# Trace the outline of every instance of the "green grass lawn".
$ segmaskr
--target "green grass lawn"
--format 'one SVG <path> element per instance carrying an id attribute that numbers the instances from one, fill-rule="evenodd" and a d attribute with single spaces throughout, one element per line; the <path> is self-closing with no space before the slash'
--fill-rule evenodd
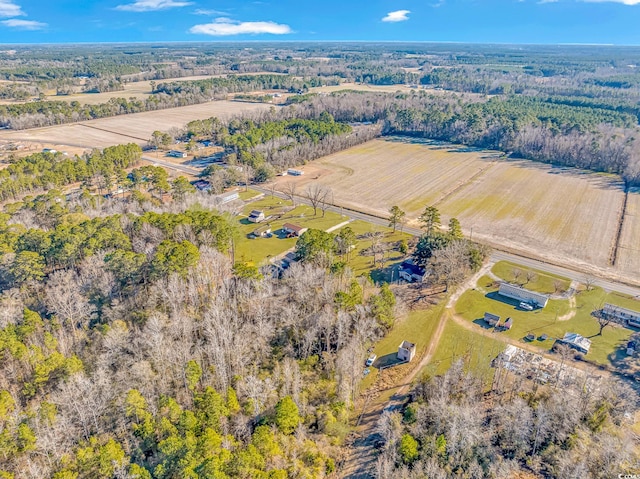
<path id="1" fill-rule="evenodd" d="M 485 311 L 500 315 L 503 320 L 507 317 L 513 318 L 513 327 L 510 331 L 496 332 L 492 329 L 487 329 L 498 337 L 502 335 L 515 339 L 524 341 L 524 337 L 529 333 L 533 333 L 536 337 L 532 344 L 543 349 L 548 349 L 553 346 L 554 338 L 562 338 L 566 332 L 576 332 L 592 340 L 592 346 L 585 359 L 602 364 L 609 364 L 617 349 L 628 340 L 633 331 L 619 326 L 607 326 L 604 330 L 602 336 L 597 336 L 599 329 L 598 321 L 590 314 L 607 302 L 618 304 L 623 301 L 626 305 L 631 300 L 616 293 L 607 294 L 603 289 L 595 288 L 590 291 L 582 291 L 575 296 L 575 308 L 572 308 L 569 300 L 550 300 L 546 308 L 532 311 L 520 311 L 517 307 L 518 302 L 496 295 L 497 287 L 489 277 L 483 277 L 478 283 L 478 288 L 464 292 L 455 307 L 456 312 L 466 320 L 476 323 L 479 328 L 487 328 L 482 319 Z M 537 338 L 544 333 L 550 337 L 545 341 L 538 341 Z M 563 316 L 568 317 L 569 313 L 574 315 L 568 319 L 561 320 Z"/>
<path id="2" fill-rule="evenodd" d="M 410 312 L 406 319 L 397 322 L 389 333 L 375 345 L 374 352 L 378 357 L 378 361 L 373 366 L 377 366 L 395 358 L 398 350 L 398 346 L 405 340 L 412 342 L 417 345 L 416 355 L 414 361 L 419 361 L 424 354 L 432 336 L 436 328 L 440 317 L 443 313 L 446 303 L 443 299 L 438 305 L 426 310 L 418 310 Z M 376 367 L 370 367 L 371 373 L 361 381 L 361 390 L 364 390 L 373 384 L 379 372 Z M 390 392 L 389 396 L 394 393 Z"/>
<path id="3" fill-rule="evenodd" d="M 365 275 L 370 275 L 373 281 L 377 283 L 385 281 L 390 282 L 398 279 L 397 265 L 407 257 L 396 250 L 391 250 L 386 253 L 386 259 L 385 268 L 381 268 L 379 263 L 374 269 L 373 262 L 373 256 L 364 256 L 360 253 L 371 246 L 371 240 L 364 238 L 360 238 L 357 242 L 356 247 L 350 254 L 348 264 L 356 276 Z M 348 226 L 353 230 L 357 237 L 361 237 L 367 233 L 378 232 L 384 232 L 383 243 L 395 243 L 403 239 L 410 241 L 411 235 L 396 230 L 395 232 L 390 228 L 372 224 L 361 220 L 350 222 Z"/>
<path id="4" fill-rule="evenodd" d="M 542 271 L 526 267 L 513 263 L 505 261 L 499 261 L 493 267 L 491 272 L 506 281 L 523 285 L 526 289 L 546 294 L 554 294 L 556 290 L 554 282 L 560 281 L 562 285 L 560 290 L 564 291 L 568 289 L 571 281 L 567 278 Z M 536 276 L 532 281 L 528 282 L 526 276 L 527 272 L 533 272 Z M 514 268 L 521 271 L 520 277 L 516 280 L 513 274 Z"/>
<path id="5" fill-rule="evenodd" d="M 490 365 L 491 361 L 506 347 L 503 342 L 474 333 L 463 328 L 451 320 L 448 319 L 439 344 L 429 365 L 425 367 L 421 374 L 437 375 L 445 373 L 454 361 L 462 359 L 467 369 L 482 378 L 488 386 L 493 378 L 493 370 Z"/>
<path id="6" fill-rule="evenodd" d="M 312 207 L 303 205 L 289 211 L 290 203 L 277 197 L 266 196 L 245 206 L 238 220 L 238 237 L 236 241 L 236 252 L 235 257 L 236 261 L 246 262 L 260 266 L 267 263 L 269 259 L 285 252 L 295 246 L 297 238 L 281 238 L 275 234 L 270 238 L 257 238 L 251 239 L 247 236 L 258 228 L 262 228 L 269 224 L 274 234 L 280 229 L 284 223 L 291 223 L 310 228 L 325 230 L 346 220 L 339 214 L 327 212 L 323 218 L 322 213 L 318 208 L 318 214 L 314 216 Z M 246 218 L 251 210 L 262 210 L 266 216 L 277 215 L 278 219 L 265 221 L 259 224 L 249 223 Z"/>
<path id="7" fill-rule="evenodd" d="M 261 192 L 252 189 L 245 190 L 243 190 L 239 192 L 239 196 L 241 200 L 246 201 L 256 197 L 262 194 Z"/>

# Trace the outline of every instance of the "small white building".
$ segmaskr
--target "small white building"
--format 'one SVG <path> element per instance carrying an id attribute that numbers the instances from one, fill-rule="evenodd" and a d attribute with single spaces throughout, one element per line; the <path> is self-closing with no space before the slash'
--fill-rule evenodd
<path id="1" fill-rule="evenodd" d="M 249 215 L 247 219 L 251 222 L 254 223 L 259 223 L 265 220 L 265 216 L 263 211 L 256 210 L 252 210 Z"/>
<path id="2" fill-rule="evenodd" d="M 167 155 L 171 157 L 180 158 L 185 158 L 188 156 L 186 152 L 181 151 L 177 150 L 170 150 Z"/>
<path id="3" fill-rule="evenodd" d="M 547 295 L 534 292 L 518 286 L 507 283 L 501 283 L 499 289 L 499 294 L 508 298 L 518 300 L 516 301 L 525 302 L 540 308 L 544 308 L 547 304 L 549 299 Z"/>
<path id="4" fill-rule="evenodd" d="M 398 360 L 406 362 L 410 362 L 414 357 L 416 352 L 416 348 L 415 344 L 404 340 L 400 345 L 398 349 L 397 358 Z"/>

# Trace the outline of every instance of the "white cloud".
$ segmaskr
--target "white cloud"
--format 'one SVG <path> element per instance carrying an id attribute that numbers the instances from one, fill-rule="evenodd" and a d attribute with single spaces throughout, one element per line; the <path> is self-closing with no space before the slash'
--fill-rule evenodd
<path id="1" fill-rule="evenodd" d="M 134 3 L 119 5 L 115 7 L 116 10 L 138 12 L 142 12 L 162 10 L 173 8 L 189 6 L 193 2 L 176 0 L 136 0 Z"/>
<path id="2" fill-rule="evenodd" d="M 404 21 L 409 20 L 408 14 L 411 13 L 409 10 L 400 10 L 396 11 L 390 12 L 381 20 L 384 22 L 400 22 Z"/>
<path id="3" fill-rule="evenodd" d="M 196 9 L 193 13 L 196 15 L 210 16 L 219 15 L 227 15 L 229 14 L 221 11 L 210 9 Z"/>
<path id="4" fill-rule="evenodd" d="M 279 24 L 270 21 L 248 22 L 240 22 L 232 20 L 228 18 L 217 18 L 212 23 L 196 25 L 192 27 L 189 31 L 194 34 L 202 34 L 214 36 L 225 36 L 245 34 L 270 34 L 279 35 L 292 33 L 291 28 L 285 24 Z"/>
<path id="5" fill-rule="evenodd" d="M 45 23 L 36 21 L 16 19 L 8 19 L 10 20 L 5 20 L 0 23 L 8 27 L 25 30 L 41 30 L 49 26 Z"/>
<path id="6" fill-rule="evenodd" d="M 602 3 L 607 2 L 620 3 L 626 5 L 632 6 L 633 5 L 638 5 L 640 4 L 640 0 L 582 0 L 591 3 Z"/>
<path id="7" fill-rule="evenodd" d="M 0 17 L 12 17 L 25 15 L 20 6 L 14 3 L 10 0 L 0 0 Z"/>

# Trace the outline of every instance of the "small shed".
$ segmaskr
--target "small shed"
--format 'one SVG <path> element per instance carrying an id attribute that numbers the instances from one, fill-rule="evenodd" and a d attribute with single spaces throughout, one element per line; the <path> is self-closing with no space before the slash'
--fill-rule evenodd
<path id="1" fill-rule="evenodd" d="M 285 223 L 282 227 L 282 229 L 287 236 L 290 237 L 298 237 L 308 230 L 308 228 L 293 224 L 287 223 Z"/>
<path id="2" fill-rule="evenodd" d="M 253 223 L 259 223 L 265 220 L 265 216 L 263 211 L 257 210 L 252 210 L 249 215 L 247 220 Z"/>
<path id="3" fill-rule="evenodd" d="M 201 179 L 196 181 L 192 182 L 192 185 L 198 190 L 207 192 L 211 190 L 212 186 L 210 182 Z"/>
<path id="4" fill-rule="evenodd" d="M 508 317 L 502 325 L 502 328 L 505 330 L 510 330 L 513 325 L 513 319 L 510 317 Z"/>
<path id="5" fill-rule="evenodd" d="M 484 312 L 484 321 L 491 326 L 494 327 L 498 324 L 500 320 L 500 316 L 488 312 Z"/>
<path id="6" fill-rule="evenodd" d="M 414 358 L 416 350 L 415 344 L 409 342 L 405 340 L 399 346 L 397 355 L 397 359 L 401 361 L 410 362 Z"/>

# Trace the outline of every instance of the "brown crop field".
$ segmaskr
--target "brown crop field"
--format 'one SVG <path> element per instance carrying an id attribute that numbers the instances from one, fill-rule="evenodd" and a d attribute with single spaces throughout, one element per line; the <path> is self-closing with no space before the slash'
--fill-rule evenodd
<path id="1" fill-rule="evenodd" d="M 618 268 L 623 270 L 640 272 L 640 188 L 635 188 L 629 192 L 626 211 L 620 242 L 616 264 Z"/>
<path id="2" fill-rule="evenodd" d="M 442 213 L 443 225 L 452 217 L 458 217 L 467 233 L 493 244 L 560 262 L 589 267 L 608 268 L 615 243 L 624 196 L 623 185 L 619 177 L 559 168 L 530 161 L 503 159 L 499 153 L 401 138 L 391 138 L 384 140 L 376 140 L 318 160 L 304 167 L 305 175 L 292 180 L 300 183 L 299 191 L 303 190 L 305 184 L 316 180 L 331 187 L 337 204 L 385 216 L 392 205 L 397 205 L 407 212 L 410 225 L 417 226 L 416 219 L 425 205 L 436 205 Z M 609 269 L 612 274 L 622 273 L 640 278 L 637 259 L 630 259 L 623 253 L 616 271 Z M 630 222 L 632 230 L 626 234 L 624 244 L 640 237 L 637 223 Z M 636 194 L 633 207 L 640 208 L 640 201 Z M 278 182 L 292 181 L 291 177 L 281 177 Z"/>
<path id="3" fill-rule="evenodd" d="M 28 142 L 52 145 L 85 147 L 89 148 L 102 147 L 131 142 L 145 144 L 155 130 L 167 131 L 172 128 L 180 128 L 190 121 L 215 116 L 223 118 L 249 111 L 266 110 L 274 106 L 268 104 L 225 101 L 215 101 L 196 105 L 106 118 L 70 124 L 25 130 L 5 130 L 0 132 L 0 141 L 11 142 Z"/>

